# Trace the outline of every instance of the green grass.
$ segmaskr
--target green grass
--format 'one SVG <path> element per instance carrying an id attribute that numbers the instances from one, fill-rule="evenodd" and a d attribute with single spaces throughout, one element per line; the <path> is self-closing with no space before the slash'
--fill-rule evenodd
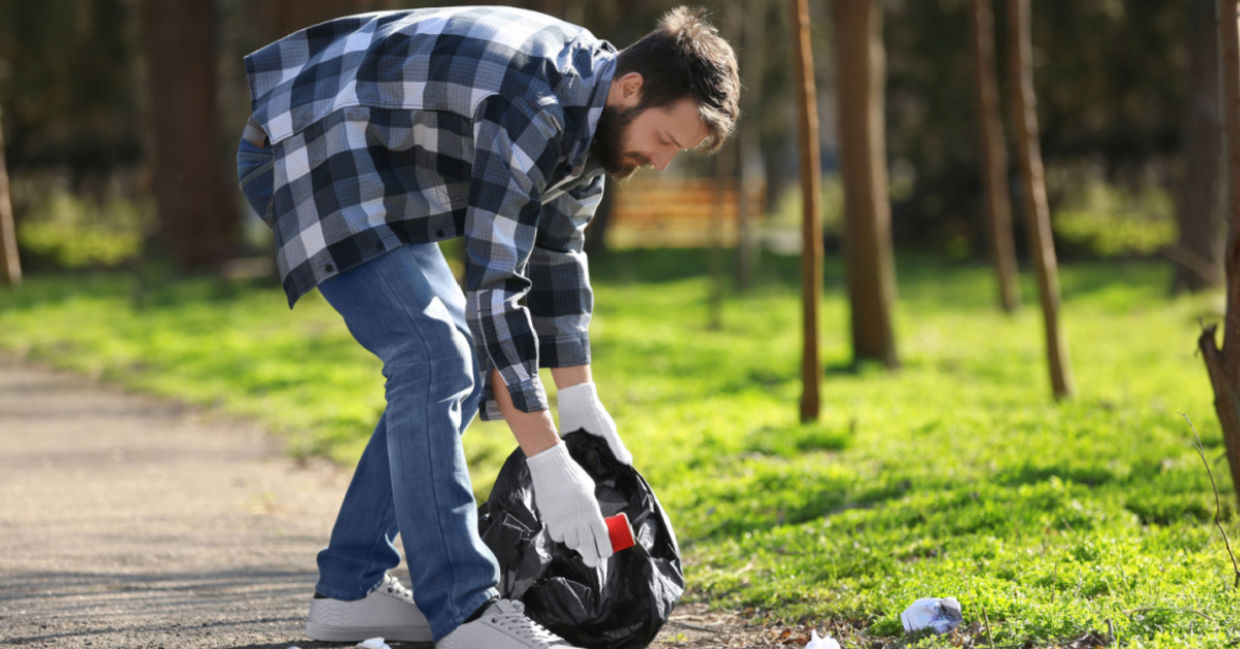
<path id="1" fill-rule="evenodd" d="M 26 265 L 41 268 L 116 268 L 137 260 L 141 252 L 143 233 L 153 208 L 146 201 L 136 201 L 125 196 L 119 183 L 115 181 L 97 189 L 95 196 L 87 197 L 70 192 L 63 179 L 56 178 L 54 174 L 34 174 L 13 178 L 14 211 L 17 215 L 17 236 Z"/>
<path id="2" fill-rule="evenodd" d="M 706 255 L 701 251 L 628 251 L 595 262 L 594 366 L 597 383 L 641 469 L 673 517 L 685 554 L 690 596 L 753 612 L 755 619 L 829 627 L 846 646 L 991 646 L 1063 646 L 1110 623 L 1122 647 L 1223 647 L 1240 639 L 1240 603 L 1221 538 L 1213 526 L 1214 498 L 1183 413 L 1193 419 L 1221 487 L 1225 526 L 1235 544 L 1240 527 L 1208 381 L 1194 345 L 1200 319 L 1219 320 L 1220 294 L 1168 299 L 1169 268 L 1148 262 L 1067 265 L 1062 271 L 1063 318 L 1078 396 L 1057 405 L 1050 397 L 1034 283 L 1026 277 L 1024 310 L 1011 317 L 997 311 L 989 272 L 983 267 L 901 258 L 897 327 L 902 368 L 892 373 L 867 365 L 851 370 L 847 314 L 840 269 L 830 263 L 822 314 L 825 375 L 822 418 L 811 426 L 798 424 L 800 322 L 795 260 L 766 260 L 760 287 L 724 301 L 721 328 L 711 330 Z M 277 288 L 194 278 L 140 291 L 126 275 L 32 276 L 19 292 L 0 293 L 0 347 L 119 383 L 260 420 L 288 439 L 291 452 L 355 459 L 383 404 L 379 369 L 315 293 L 289 313 Z M 952 595 L 961 600 L 967 621 L 956 639 L 903 636 L 898 614 L 918 597 Z M 502 424 L 475 424 L 465 440 L 477 489 L 482 497 L 513 442 Z"/>

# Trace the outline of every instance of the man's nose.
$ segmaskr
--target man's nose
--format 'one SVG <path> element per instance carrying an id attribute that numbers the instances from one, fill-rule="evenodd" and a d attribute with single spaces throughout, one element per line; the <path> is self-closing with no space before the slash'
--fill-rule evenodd
<path id="1" fill-rule="evenodd" d="M 661 171 L 667 168 L 674 157 L 675 153 L 660 152 L 651 157 L 651 164 L 657 169 Z"/>

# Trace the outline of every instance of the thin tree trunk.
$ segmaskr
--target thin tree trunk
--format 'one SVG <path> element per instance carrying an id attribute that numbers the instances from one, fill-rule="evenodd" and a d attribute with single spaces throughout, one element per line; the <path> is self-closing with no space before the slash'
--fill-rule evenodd
<path id="1" fill-rule="evenodd" d="M 883 87 L 884 54 L 881 36 L 882 11 L 870 0 L 837 0 L 831 3 L 835 30 L 835 61 L 838 83 L 838 126 L 845 199 L 845 247 L 850 301 L 854 361 L 877 360 L 892 368 L 899 365 L 891 313 L 895 298 L 895 291 L 883 115 L 884 92 Z"/>
<path id="2" fill-rule="evenodd" d="M 1223 347 L 1219 351 L 1215 337 L 1216 325 L 1207 326 L 1198 340 L 1215 396 L 1214 404 L 1219 418 L 1229 461 L 1235 494 L 1240 504 L 1240 29 L 1237 24 L 1237 0 L 1217 0 L 1217 9 L 1222 77 L 1222 112 L 1225 136 L 1224 151 L 1226 158 L 1226 214 L 1228 226 L 1224 257 L 1227 282 L 1227 301 L 1224 323 Z"/>
<path id="3" fill-rule="evenodd" d="M 240 218 L 234 182 L 226 175 L 219 148 L 221 139 L 217 121 L 214 34 L 214 3 L 209 0 L 175 2 L 148 0 L 145 5 L 145 39 L 153 150 L 152 163 L 155 198 L 159 217 L 154 242 L 157 253 L 167 255 L 180 269 L 214 269 L 235 253 L 240 241 Z"/>
<path id="4" fill-rule="evenodd" d="M 1222 257 L 1223 210 L 1222 171 L 1222 126 L 1219 107 L 1219 44 L 1215 0 L 1190 0 L 1188 4 L 1189 104 L 1183 127 L 1185 168 L 1178 194 L 1177 217 L 1180 236 L 1172 257 L 1175 270 L 1171 292 L 1194 291 L 1223 284 Z"/>
<path id="5" fill-rule="evenodd" d="M 822 270 L 823 246 L 822 242 L 819 143 L 819 136 L 808 6 L 808 0 L 790 0 L 795 75 L 793 84 L 796 89 L 799 117 L 800 178 L 802 189 L 802 264 L 803 337 L 801 421 L 818 420 L 820 407 L 821 385 L 821 368 L 819 352 L 819 306 L 823 289 Z"/>
<path id="6" fill-rule="evenodd" d="M 619 183 L 609 178 L 604 178 L 605 189 L 601 200 L 587 228 L 584 248 L 586 253 L 591 256 L 602 255 L 607 252 L 607 233 L 614 204 L 616 193 L 624 190 Z"/>
<path id="7" fill-rule="evenodd" d="M 0 126 L 0 282 L 7 286 L 17 286 L 21 284 L 22 276 L 18 252 L 16 233 L 11 204 L 10 188 L 5 161 L 3 130 Z"/>
<path id="8" fill-rule="evenodd" d="M 735 176 L 739 193 L 737 208 L 738 236 L 737 259 L 737 292 L 748 290 L 757 269 L 760 251 L 758 232 L 755 222 L 764 206 L 749 201 L 749 190 L 762 175 L 754 173 L 755 163 L 761 160 L 760 137 L 761 121 L 755 118 L 759 115 L 765 63 L 766 0 L 746 0 L 743 4 L 734 5 L 736 11 L 747 15 L 749 19 L 743 21 L 741 62 L 745 88 L 741 100 L 745 108 L 741 114 L 753 116 L 752 123 L 742 125 L 736 137 L 738 150 Z"/>
<path id="9" fill-rule="evenodd" d="M 1043 314 L 1049 368 L 1053 394 L 1056 399 L 1069 398 L 1074 391 L 1066 345 L 1059 323 L 1060 292 L 1057 271 L 1057 264 L 1047 202 L 1036 112 L 1036 101 L 1031 68 L 1030 0 L 1008 0 L 1009 77 L 1011 81 L 1014 138 L 1016 142 L 1023 187 L 1022 195 L 1031 251 L 1037 276 Z"/>
<path id="10" fill-rule="evenodd" d="M 972 27 L 974 39 L 975 82 L 981 149 L 981 173 L 984 192 L 984 220 L 990 258 L 995 271 L 1001 308 L 1008 312 L 1016 311 L 1020 303 L 1018 277 L 1007 182 L 1008 155 L 1002 132 L 994 47 L 993 0 L 972 0 Z"/>
<path id="11" fill-rule="evenodd" d="M 713 157 L 712 164 L 712 201 L 709 230 L 709 270 L 711 278 L 711 292 L 709 300 L 708 329 L 717 330 L 722 328 L 723 297 L 725 289 L 723 253 L 723 234 L 727 204 L 727 189 L 734 177 L 733 166 L 735 142 L 730 142 Z"/>

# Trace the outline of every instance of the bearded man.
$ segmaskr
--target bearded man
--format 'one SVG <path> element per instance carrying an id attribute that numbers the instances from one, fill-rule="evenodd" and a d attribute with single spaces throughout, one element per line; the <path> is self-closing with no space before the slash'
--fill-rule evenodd
<path id="1" fill-rule="evenodd" d="M 557 389 L 560 431 L 582 430 L 603 437 L 619 460 L 633 462 L 592 382 L 588 330 L 593 303 L 583 246 L 584 231 L 602 197 L 605 173 L 622 179 L 644 165 L 664 170 L 679 150 L 721 147 L 737 120 L 739 83 L 734 52 L 699 13 L 682 7 L 669 12 L 648 35 L 621 51 L 582 28 L 535 12 L 505 7 L 463 7 L 375 13 L 340 18 L 294 33 L 245 57 L 253 109 L 239 145 L 237 174 L 247 201 L 274 233 L 278 271 L 290 306 L 315 287 L 340 315 L 357 341 L 382 361 L 387 404 L 355 471 L 327 545 L 318 555 L 319 577 L 306 629 L 313 639 L 354 642 L 371 636 L 436 643 L 438 648 L 568 648 L 567 643 L 526 617 L 519 602 L 499 599 L 497 561 L 478 536 L 476 510 L 461 437 L 474 415 L 505 420 L 528 459 L 537 509 L 550 534 L 596 566 L 612 553 L 591 478 L 569 456 L 552 420 L 538 368 L 548 366 Z M 464 291 L 456 282 L 436 242 L 463 237 L 466 260 Z M 400 533 L 413 593 L 390 574 L 401 559 L 394 543 Z"/>

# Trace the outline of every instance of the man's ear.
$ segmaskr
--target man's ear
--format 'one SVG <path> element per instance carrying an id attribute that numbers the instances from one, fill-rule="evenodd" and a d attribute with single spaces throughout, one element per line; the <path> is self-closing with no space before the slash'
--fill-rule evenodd
<path id="1" fill-rule="evenodd" d="M 611 85 L 608 103 L 622 109 L 633 108 L 639 104 L 641 99 L 641 93 L 644 82 L 644 78 L 639 72 L 631 71 L 614 80 Z"/>

